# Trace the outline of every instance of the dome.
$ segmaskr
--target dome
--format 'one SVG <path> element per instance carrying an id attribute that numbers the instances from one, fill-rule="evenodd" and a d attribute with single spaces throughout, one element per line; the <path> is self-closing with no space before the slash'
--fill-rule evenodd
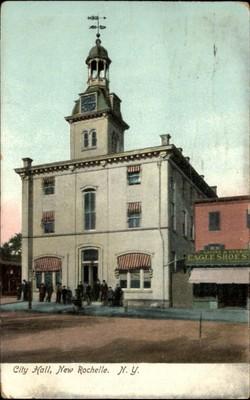
<path id="1" fill-rule="evenodd" d="M 111 60 L 109 59 L 107 50 L 102 46 L 100 45 L 101 41 L 102 40 L 98 39 L 96 41 L 96 45 L 93 47 L 92 47 L 86 60 L 86 65 L 92 59 L 97 58 L 106 59 L 109 65 L 111 62 Z"/>

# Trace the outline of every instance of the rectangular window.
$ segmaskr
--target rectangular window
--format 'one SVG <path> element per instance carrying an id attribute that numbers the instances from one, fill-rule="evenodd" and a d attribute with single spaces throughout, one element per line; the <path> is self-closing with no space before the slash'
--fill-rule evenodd
<path id="1" fill-rule="evenodd" d="M 215 231 L 220 230 L 220 212 L 209 212 L 209 231 Z"/>
<path id="2" fill-rule="evenodd" d="M 123 273 L 120 273 L 119 277 L 120 281 L 120 287 L 122 288 L 126 288 L 128 287 L 127 272 Z"/>
<path id="3" fill-rule="evenodd" d="M 129 166 L 127 169 L 127 174 L 128 184 L 131 185 L 140 184 L 141 182 L 141 174 L 140 165 L 135 165 L 137 166 Z"/>
<path id="4" fill-rule="evenodd" d="M 132 272 L 131 275 L 130 287 L 133 288 L 140 288 L 140 272 L 138 271 L 139 272 L 135 271 L 137 272 Z"/>
<path id="5" fill-rule="evenodd" d="M 90 230 L 95 229 L 96 225 L 96 213 L 95 209 L 96 199 L 96 195 L 95 191 L 88 191 L 84 193 L 84 229 L 86 230 Z"/>
<path id="6" fill-rule="evenodd" d="M 247 228 L 249 228 L 250 230 L 250 210 L 247 210 Z"/>
<path id="7" fill-rule="evenodd" d="M 176 209 L 174 201 L 173 203 L 172 201 L 170 205 L 171 211 L 170 209 L 171 221 L 171 226 L 172 230 L 176 231 Z"/>
<path id="8" fill-rule="evenodd" d="M 140 227 L 141 223 L 141 203 L 139 202 L 134 202 L 132 203 L 128 203 L 128 226 L 129 228 L 133 228 Z"/>
<path id="9" fill-rule="evenodd" d="M 133 270 L 133 271 L 129 273 L 128 271 L 124 272 L 121 271 L 119 274 L 119 279 L 121 288 L 126 289 L 141 289 L 139 288 L 146 289 L 150 289 L 151 287 L 151 273 L 147 270 L 139 269 L 141 270 Z M 127 278 L 130 273 L 130 279 Z"/>
<path id="10" fill-rule="evenodd" d="M 50 222 L 45 222 L 43 225 L 44 229 L 44 233 L 54 233 L 54 221 L 48 221 Z"/>
<path id="11" fill-rule="evenodd" d="M 143 288 L 147 289 L 151 288 L 151 276 L 149 272 L 148 271 L 144 271 L 143 278 Z"/>
<path id="12" fill-rule="evenodd" d="M 182 212 L 182 232 L 183 236 L 187 237 L 187 231 L 188 233 L 187 224 L 187 213 L 184 209 Z"/>
<path id="13" fill-rule="evenodd" d="M 193 216 L 190 216 L 190 239 L 193 240 L 194 240 L 194 223 Z"/>
<path id="14" fill-rule="evenodd" d="M 46 233 L 54 233 L 55 229 L 55 218 L 54 211 L 45 211 L 47 212 L 43 212 L 42 221 L 43 232 Z"/>
<path id="15" fill-rule="evenodd" d="M 46 195 L 54 194 L 55 190 L 55 177 L 48 177 L 43 179 L 43 193 Z"/>
<path id="16" fill-rule="evenodd" d="M 223 244 L 209 244 L 205 246 L 204 245 L 204 250 L 223 250 L 225 249 L 225 245 Z"/>
<path id="17" fill-rule="evenodd" d="M 36 284 L 36 288 L 39 288 L 42 282 L 42 272 L 36 272 L 35 275 Z"/>
<path id="18" fill-rule="evenodd" d="M 182 196 L 184 199 L 185 195 L 185 183 L 186 183 L 184 178 L 182 178 Z"/>

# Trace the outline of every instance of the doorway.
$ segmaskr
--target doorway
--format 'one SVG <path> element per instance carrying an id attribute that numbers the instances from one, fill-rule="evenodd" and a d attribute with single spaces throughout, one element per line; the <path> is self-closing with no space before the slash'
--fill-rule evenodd
<path id="1" fill-rule="evenodd" d="M 98 250 L 96 249 L 86 249 L 82 251 L 81 260 L 82 258 L 81 277 L 82 282 L 86 283 L 93 287 L 94 282 L 96 282 L 98 278 L 99 280 L 98 273 Z"/>

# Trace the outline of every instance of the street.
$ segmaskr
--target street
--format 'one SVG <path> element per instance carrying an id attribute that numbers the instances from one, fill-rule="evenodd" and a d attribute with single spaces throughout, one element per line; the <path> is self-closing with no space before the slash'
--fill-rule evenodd
<path id="1" fill-rule="evenodd" d="M 86 316 L 82 315 L 65 315 L 19 312 L 2 312 L 1 317 L 2 324 L 1 343 L 1 363 L 31 363 L 68 362 L 125 363 L 155 363 L 248 363 L 248 345 L 249 341 L 247 324 L 206 321 L 202 322 L 200 340 L 200 321 L 166 320 Z"/>

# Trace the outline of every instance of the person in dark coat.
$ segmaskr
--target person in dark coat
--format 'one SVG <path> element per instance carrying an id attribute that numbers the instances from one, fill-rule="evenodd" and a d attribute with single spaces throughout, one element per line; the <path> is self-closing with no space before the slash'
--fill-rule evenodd
<path id="1" fill-rule="evenodd" d="M 107 295 L 108 305 L 111 306 L 113 305 L 114 296 L 114 292 L 111 286 L 110 288 L 109 286 Z"/>
<path id="2" fill-rule="evenodd" d="M 61 284 L 57 284 L 56 291 L 56 303 L 61 303 L 62 289 Z"/>
<path id="3" fill-rule="evenodd" d="M 17 300 L 21 300 L 22 291 L 22 287 L 23 286 L 19 285 L 17 287 Z"/>
<path id="4" fill-rule="evenodd" d="M 23 301 L 28 301 L 28 283 L 24 278 L 22 286 L 23 297 Z"/>
<path id="5" fill-rule="evenodd" d="M 41 283 L 40 287 L 39 288 L 39 300 L 40 302 L 44 302 L 45 297 L 46 293 L 46 288 L 44 284 L 45 283 Z"/>
<path id="6" fill-rule="evenodd" d="M 98 301 L 99 300 L 100 292 L 100 281 L 98 280 L 94 282 L 93 289 L 93 297 L 94 301 Z"/>
<path id="7" fill-rule="evenodd" d="M 108 286 L 105 280 L 103 280 L 103 282 L 101 286 L 101 300 L 105 306 L 106 303 L 107 304 L 108 287 Z"/>
<path id="8" fill-rule="evenodd" d="M 53 291 L 53 286 L 51 285 L 47 287 L 47 296 L 46 300 L 47 302 L 51 302 L 51 298 Z"/>
<path id="9" fill-rule="evenodd" d="M 66 304 L 67 298 L 67 290 L 65 286 L 63 286 L 62 291 L 62 299 L 64 306 Z"/>
<path id="10" fill-rule="evenodd" d="M 70 288 L 68 286 L 66 296 L 66 304 L 72 304 L 72 292 Z"/>
<path id="11" fill-rule="evenodd" d="M 114 292 L 114 300 L 113 305 L 116 306 L 121 306 L 122 304 L 122 300 L 123 292 L 120 286 L 119 285 L 118 283 Z"/>
<path id="12" fill-rule="evenodd" d="M 84 288 L 82 282 L 83 281 L 80 281 L 77 288 L 79 292 L 78 296 L 79 295 L 82 299 L 84 292 Z"/>
<path id="13" fill-rule="evenodd" d="M 92 304 L 91 303 L 92 297 L 92 289 L 90 285 L 88 283 L 86 290 L 86 300 L 88 305 Z"/>

